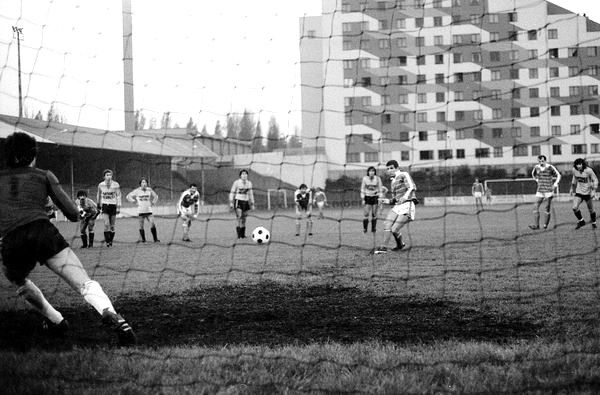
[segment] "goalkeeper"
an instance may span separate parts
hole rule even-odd
[[[95,221],[99,214],[96,203],[92,199],[88,198],[87,192],[84,190],[78,190],[76,202],[80,217],[80,235],[82,242],[82,248],[92,248],[94,241],[94,231]],[[87,228],[88,234],[85,233]]]

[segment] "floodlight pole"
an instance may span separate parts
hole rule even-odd
[[[19,118],[22,118],[23,114],[22,97],[21,71],[21,62],[20,45],[20,41],[23,28],[19,28],[15,26],[12,26],[13,33],[15,33],[17,37],[17,44],[18,66],[18,90],[19,112]]]

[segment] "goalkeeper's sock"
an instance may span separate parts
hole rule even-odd
[[[369,221],[366,217],[364,220],[363,218],[363,231],[366,233],[368,229],[368,225]]]
[[[158,242],[159,240],[157,234],[157,230],[155,226],[152,226],[151,229],[150,228],[153,238],[154,242]]]
[[[105,309],[107,309],[115,314],[116,312],[110,300],[103,290],[99,283],[93,280],[89,280],[84,283],[80,289],[81,294],[87,303],[91,305],[101,315]]]
[[[241,228],[238,226],[236,226],[236,230],[237,238],[240,239],[241,237],[241,230],[240,232]]]
[[[105,231],[104,234],[105,243],[108,244],[110,244],[110,232]]]
[[[113,231],[111,231],[110,234],[110,242],[112,245],[115,236],[115,232]]]
[[[371,230],[372,232],[376,232],[377,219],[372,219],[371,222]]]
[[[140,237],[142,242],[146,242],[145,234],[145,230],[143,229],[139,229],[139,231]]]
[[[64,319],[61,313],[59,312],[47,301],[42,293],[34,283],[28,279],[26,279],[24,285],[18,288],[16,293],[27,301],[34,308],[53,323],[58,324]]]
[[[578,220],[579,221],[581,221],[583,219],[581,213],[581,211],[577,209],[572,211],[574,211],[574,214]]]
[[[591,222],[594,223],[596,222],[596,213],[597,212],[594,211],[590,212],[590,214]]]
[[[93,247],[94,237],[94,232],[89,232],[88,237],[88,246],[89,248]]]
[[[245,225],[244,227],[240,227],[240,232],[241,238],[246,238],[245,232],[246,228]]]
[[[86,233],[81,233],[80,238],[81,236],[82,244],[82,248],[87,248],[88,246],[88,238]]]

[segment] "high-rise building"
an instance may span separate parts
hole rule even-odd
[[[579,156],[600,161],[600,106],[599,85],[600,53],[600,24],[546,1],[515,0],[323,0],[322,15],[301,18],[302,137],[304,145],[322,147],[325,151],[332,171],[358,169],[395,159],[405,166],[425,167],[495,165],[520,166],[535,163],[537,155],[544,154],[552,163],[569,163]]]

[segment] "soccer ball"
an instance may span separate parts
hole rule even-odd
[[[269,243],[270,239],[270,232],[265,228],[261,226],[256,228],[255,228],[252,233],[252,239],[255,243],[260,244],[265,244]]]

